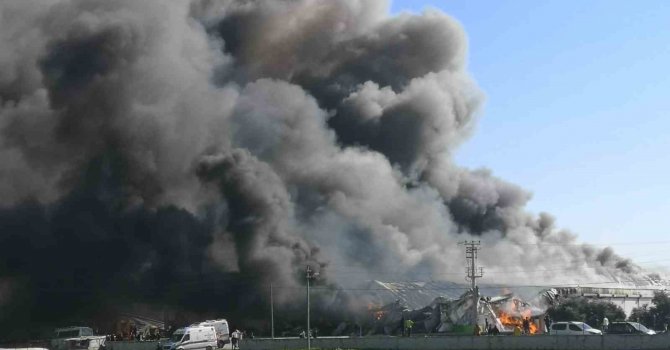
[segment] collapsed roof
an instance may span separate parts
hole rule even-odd
[[[446,281],[412,282],[384,282],[375,280],[370,282],[366,288],[366,294],[372,304],[379,306],[395,302],[405,305],[409,309],[419,309],[431,304],[436,298],[443,298],[456,299],[461,297],[470,287],[462,284]],[[511,294],[525,300],[531,300],[535,298],[544,291],[551,290],[551,287],[507,287],[480,285],[479,290],[480,295],[484,297],[494,297]]]
[[[499,331],[510,332],[516,324],[521,326],[523,319],[538,319],[542,317],[547,307],[555,301],[559,294],[554,288],[506,288],[502,291],[499,287],[484,286],[477,292],[478,298],[474,297],[472,289],[452,282],[389,282],[373,281],[367,288],[370,292],[371,302],[368,307],[372,313],[374,326],[371,332],[385,334],[400,333],[404,319],[412,319],[415,324],[415,331],[420,333],[447,332],[465,332],[464,326],[470,326],[476,323],[485,329],[487,325],[495,326]],[[533,334],[538,331],[540,323],[536,322],[531,326]],[[477,311],[475,320],[474,306]]]

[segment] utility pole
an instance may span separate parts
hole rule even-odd
[[[474,302],[473,309],[473,321],[475,325],[477,322],[478,314],[478,310],[479,295],[478,288],[476,284],[476,279],[483,277],[483,268],[477,269],[476,261],[477,259],[477,253],[480,248],[481,242],[472,240],[474,241],[465,241],[459,244],[465,245],[466,249],[466,258],[468,261],[468,266],[466,270],[467,275],[466,280],[470,280],[473,293]]]
[[[273,308],[274,310],[273,297],[273,285],[271,282],[270,286],[271,312],[271,338],[273,339],[275,338],[274,327],[274,315]]]
[[[319,273],[313,273],[310,266],[308,264],[306,268],[307,290],[307,329],[306,333],[307,343],[307,350],[311,350],[311,344],[310,340],[311,336],[310,319],[310,280],[316,277]]]

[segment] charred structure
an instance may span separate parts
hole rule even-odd
[[[438,333],[449,333],[472,334],[474,322],[479,324],[483,332],[494,327],[501,333],[512,333],[514,326],[522,326],[525,318],[529,321],[529,333],[540,333],[544,331],[543,319],[547,307],[560,301],[557,290],[552,288],[515,288],[503,290],[490,286],[482,286],[477,304],[474,303],[473,290],[455,283],[436,282],[426,283],[394,283],[373,281],[387,290],[382,290],[367,296],[372,300],[376,300],[377,306],[371,302],[369,309],[371,320],[365,331],[371,334],[401,334],[401,320],[410,319],[414,322],[414,332],[427,334]],[[477,319],[473,320],[473,313],[477,314]],[[384,304],[382,300],[391,301]]]

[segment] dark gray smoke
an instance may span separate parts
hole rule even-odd
[[[330,283],[345,284],[357,279],[392,275],[394,279],[461,279],[463,253],[457,242],[468,239],[481,239],[487,252],[480,257],[494,283],[592,283],[638,279],[640,268],[610,251],[577,244],[574,236],[556,228],[550,215],[533,216],[523,209],[531,194],[482,170],[467,170],[454,164],[451,156],[474,128],[482,95],[465,70],[467,45],[463,30],[455,20],[435,10],[419,15],[389,16],[386,1],[260,1],[10,0],[0,3],[0,253],[0,322],[18,329],[29,323],[52,324],[93,314],[123,302],[139,301],[237,315],[261,312],[269,283],[279,283],[278,301],[293,301],[307,263]],[[556,273],[556,266],[570,267],[574,274]]]

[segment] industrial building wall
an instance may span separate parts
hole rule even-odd
[[[623,309],[627,316],[629,316],[634,308],[642,306],[646,304],[651,305],[652,303],[652,298],[641,298],[629,299],[623,298],[613,298],[605,299],[619,306]]]
[[[659,287],[655,288],[630,287],[624,288],[606,288],[584,287],[572,287],[570,288],[556,288],[560,295],[567,297],[578,296],[599,300],[611,302],[623,309],[627,316],[631,314],[633,309],[645,305],[651,305],[654,293],[665,289]]]

